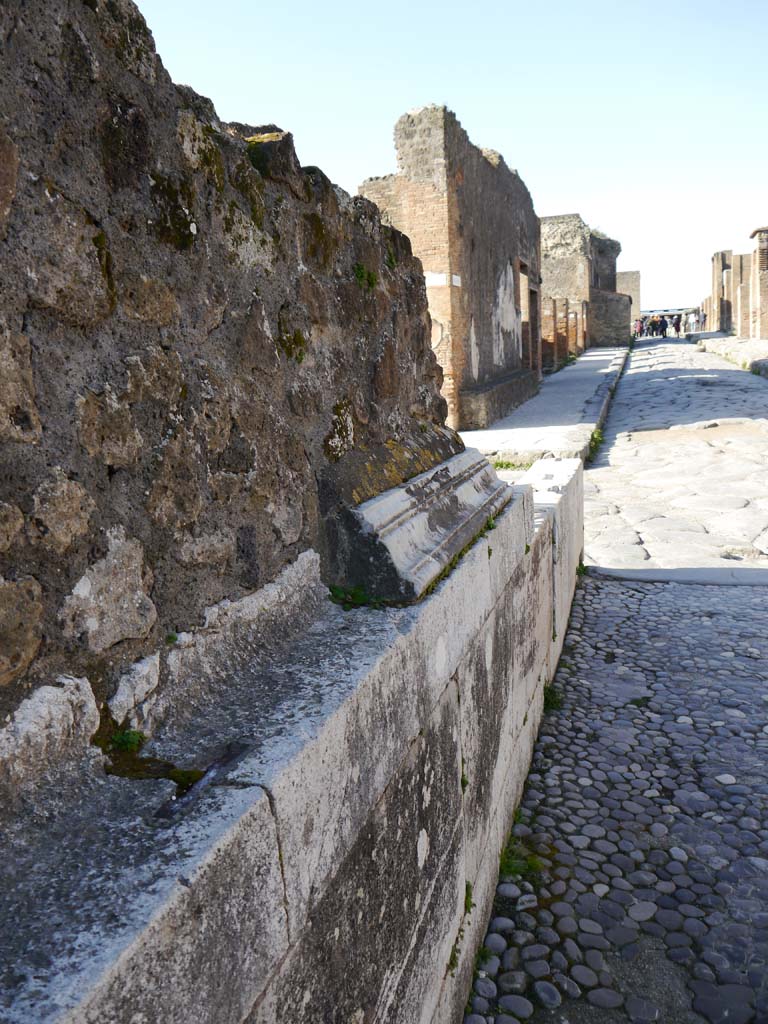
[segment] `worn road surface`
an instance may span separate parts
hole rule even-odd
[[[598,568],[580,580],[565,646],[511,842],[519,873],[502,877],[465,1020],[469,1024],[618,1024],[627,1020],[640,1024],[766,1024],[768,1020],[768,603],[766,533],[768,522],[768,382],[681,342],[638,347],[616,392],[601,453],[587,473],[587,559]],[[620,575],[602,576],[605,566]]]

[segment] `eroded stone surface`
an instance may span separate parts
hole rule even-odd
[[[40,439],[41,431],[40,419],[35,402],[35,392],[31,364],[29,339],[25,336],[6,331],[0,333],[0,441],[36,442]]]
[[[36,686],[63,673],[94,678],[108,699],[131,663],[153,653],[146,594],[133,624],[89,644],[85,612],[75,624],[57,613],[103,551],[106,530],[121,527],[142,545],[161,637],[198,625],[206,608],[226,600],[236,601],[272,581],[306,549],[320,551],[327,580],[333,582],[334,525],[347,510],[462,451],[461,440],[445,426],[442,374],[432,352],[422,272],[406,237],[384,223],[372,203],[336,188],[318,168],[302,168],[290,134],[271,125],[223,124],[209,101],[170,81],[139,9],[129,0],[32,0],[0,9],[0,33],[6,41],[0,79],[0,504],[23,511],[25,527],[8,511],[0,521],[0,577],[37,579],[42,589],[44,646],[24,679]],[[11,713],[25,694],[20,684],[1,688],[0,716]],[[55,466],[69,484],[51,484]],[[123,634],[135,641],[117,648]]]
[[[0,791],[7,802],[15,803],[23,792],[46,778],[76,765],[91,750],[89,742],[98,729],[100,719],[93,693],[87,679],[61,677],[56,686],[46,685],[40,687],[20,705],[8,724],[0,730]]]
[[[108,533],[109,550],[105,558],[93,564],[81,578],[65,601],[61,614],[65,636],[76,638],[84,634],[89,648],[96,653],[103,652],[122,640],[147,636],[157,618],[155,606],[148,595],[152,579],[145,566],[142,545],[134,539],[127,539],[124,530],[117,528]]]
[[[33,578],[16,581],[4,580],[0,576],[0,686],[6,686],[24,674],[37,653],[42,639],[42,618],[41,587]]]
[[[75,540],[88,532],[90,519],[96,506],[84,488],[75,481],[68,480],[61,470],[57,470],[52,478],[40,486],[34,496],[34,505],[29,534],[29,541],[57,554],[61,554],[68,550]]]

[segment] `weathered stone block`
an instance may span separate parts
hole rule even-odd
[[[42,638],[42,614],[41,587],[35,579],[25,579],[18,581],[7,581],[0,578],[0,686],[5,686],[23,675],[37,654]]]
[[[96,753],[89,745],[99,726],[99,712],[88,680],[60,677],[57,686],[45,685],[40,687],[18,707],[7,726],[0,730],[0,793],[7,804],[14,804],[22,794],[37,785],[47,777],[56,777],[61,771],[76,765],[87,755]]]
[[[41,436],[41,423],[35,403],[35,392],[31,365],[29,340],[26,336],[7,332],[0,332],[0,441],[14,441],[32,443],[39,441]]]
[[[511,499],[512,493],[504,482],[499,480],[487,460],[474,449],[469,449],[443,463],[436,469],[415,477],[402,487],[390,490],[351,511],[358,533],[349,538],[347,580],[361,586],[372,596],[394,600],[411,600],[418,597],[502,510]]]
[[[0,128],[0,241],[5,236],[7,221],[16,191],[19,163],[18,152],[12,140]]]
[[[455,686],[448,686],[422,734],[414,738],[401,765],[359,829],[356,839],[315,901],[303,926],[293,933],[296,941],[283,969],[247,1020],[251,1024],[262,1024],[284,1018],[302,1024],[327,1019],[420,1021],[425,996],[434,986],[434,976],[446,970],[459,913],[456,896],[464,887],[458,747],[458,700]],[[281,832],[291,812],[276,792],[275,805]],[[431,957],[425,962],[418,951],[431,947]],[[310,847],[321,841],[317,833],[307,840]]]
[[[157,619],[155,606],[148,595],[151,584],[151,576],[145,566],[142,544],[133,539],[127,539],[123,528],[116,528],[108,532],[109,549],[106,557],[93,564],[81,578],[65,601],[61,613],[65,636],[84,639],[90,650],[99,653],[105,651],[123,639],[146,637]]]
[[[0,553],[7,551],[18,536],[24,524],[23,512],[14,504],[1,502],[0,505]]]
[[[160,671],[160,654],[154,654],[132,665],[127,673],[121,677],[117,690],[108,703],[110,711],[116,723],[121,727],[125,722],[130,728],[142,730],[148,733],[152,731],[153,722],[152,703],[151,698],[159,683]]]
[[[57,554],[62,554],[80,537],[88,532],[90,518],[96,506],[84,488],[74,481],[69,480],[58,467],[52,480],[48,480],[38,488],[34,496],[34,507],[29,532],[29,541]]]

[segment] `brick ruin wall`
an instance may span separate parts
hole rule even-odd
[[[109,694],[123,668],[200,621],[205,608],[262,587],[307,548],[318,549],[329,576],[335,573],[332,527],[343,509],[428,468],[462,447],[444,425],[441,373],[430,346],[429,319],[421,268],[403,234],[381,223],[377,209],[363,198],[349,198],[316,169],[300,167],[290,136],[274,128],[221,124],[210,102],[170,82],[139,10],[129,1],[14,0],[0,7],[4,57],[0,70],[0,713],[8,713],[30,689],[64,671],[87,677],[100,700]]]
[[[542,333],[543,344],[555,367],[562,364],[559,352],[575,353],[590,345],[619,345],[628,343],[631,305],[628,295],[617,293],[616,261],[621,249],[620,243],[590,229],[578,213],[543,218],[541,222],[542,254],[542,294],[544,302],[555,301],[559,309],[558,319],[564,318],[566,305],[576,323],[563,321],[561,332],[569,339],[566,346],[559,345],[557,334],[550,337]],[[549,316],[548,323],[555,322]]]
[[[380,206],[387,220],[407,233],[425,269],[433,327],[432,344],[445,375],[444,395],[449,402],[449,423],[462,427],[483,426],[532,393],[540,366],[539,223],[530,194],[519,175],[507,167],[500,155],[474,146],[454,115],[444,107],[433,106],[402,116],[395,128],[399,173],[366,181],[359,190]],[[524,394],[512,395],[522,387]]]

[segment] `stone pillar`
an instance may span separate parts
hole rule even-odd
[[[541,314],[541,366],[544,371],[550,371],[556,369],[556,360],[555,356],[556,348],[557,314],[557,300],[552,298],[542,301]]]
[[[751,238],[756,239],[756,247],[751,262],[751,337],[768,340],[768,227],[761,227],[752,233]]]
[[[568,334],[569,302],[566,298],[559,303],[558,308],[556,340],[555,353],[555,366],[558,367],[563,365],[567,359],[568,351]]]

